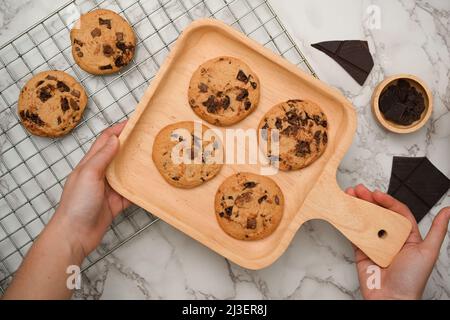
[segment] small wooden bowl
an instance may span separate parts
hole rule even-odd
[[[423,81],[413,75],[405,74],[399,74],[387,78],[378,85],[375,90],[372,97],[372,111],[379,122],[383,127],[392,132],[404,134],[405,133],[410,133],[418,130],[423,127],[430,117],[432,112],[433,106],[432,96],[430,91]],[[379,108],[379,100],[381,95],[389,85],[396,83],[399,79],[403,79],[409,82],[411,86],[415,87],[417,91],[423,95],[425,104],[425,109],[420,119],[407,126],[401,125],[385,119]]]

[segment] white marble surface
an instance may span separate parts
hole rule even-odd
[[[342,188],[362,182],[372,188],[387,189],[393,155],[426,156],[449,177],[450,173],[450,2],[446,0],[420,1],[398,0],[391,1],[329,0],[312,1],[304,0],[272,0],[272,4],[289,31],[322,80],[339,89],[348,97],[358,111],[358,130],[352,146],[339,168],[338,180]],[[245,298],[260,299],[360,299],[352,249],[348,241],[327,223],[315,221],[305,224],[295,237],[285,254],[271,266],[259,271],[249,271],[235,265],[164,223],[160,221],[89,270],[83,280],[83,287],[74,297],[81,299],[99,299],[117,298],[156,299],[160,298],[231,299]],[[372,116],[369,102],[374,86],[386,76],[405,72],[415,74],[425,80],[434,93],[435,107],[431,120],[423,129],[413,134],[402,136],[389,133],[379,127]],[[375,67],[365,85],[361,88],[334,62],[325,55],[310,47],[311,43],[335,39],[368,39],[375,62]],[[26,25],[44,16],[64,1],[24,0],[5,0],[0,2],[0,44],[24,29]],[[447,236],[438,262],[426,288],[424,299],[450,299],[450,244]],[[371,29],[366,24],[367,8],[372,5],[379,6],[381,15],[380,29]],[[450,204],[448,193],[420,224],[420,230],[425,234],[437,209]]]

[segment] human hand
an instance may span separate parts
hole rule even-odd
[[[119,141],[117,137],[123,129],[127,122],[123,122],[105,130],[95,142],[87,153],[70,175],[66,181],[61,199],[60,204],[54,216],[53,223],[57,223],[68,231],[65,233],[80,247],[85,257],[97,247],[114,218],[122,211],[130,205],[129,201],[121,196],[110,187],[105,177],[106,168],[112,160],[119,148]]]
[[[381,285],[380,289],[370,289],[366,286],[368,277],[372,275],[367,273],[368,267],[375,264],[358,248],[354,247],[355,251],[355,258],[362,296],[366,299],[421,299],[426,284],[438,257],[442,243],[447,233],[448,224],[450,219],[450,207],[443,208],[436,216],[428,233],[423,241],[419,231],[418,226],[413,215],[407,206],[389,195],[378,191],[371,192],[364,185],[360,184],[354,188],[349,188],[345,191],[350,195],[374,203],[390,210],[394,211],[407,218],[412,223],[412,230],[404,245],[392,262],[387,268],[381,268]]]

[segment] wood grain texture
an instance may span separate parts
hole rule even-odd
[[[330,222],[381,266],[387,266],[402,246],[411,229],[409,221],[395,213],[345,195],[337,186],[336,173],[338,165],[351,143],[356,127],[356,116],[352,106],[336,89],[331,88],[315,78],[301,71],[297,67],[228,26],[215,20],[206,19],[193,22],[182,34],[139,104],[120,137],[121,149],[107,171],[107,178],[114,189],[127,198],[233,262],[250,269],[261,269],[271,264],[285,251],[298,229],[305,221],[318,218]],[[285,209],[281,223],[272,235],[262,240],[254,241],[242,241],[231,238],[218,225],[214,212],[214,196],[218,187],[226,177],[240,171],[259,173],[260,165],[225,165],[217,177],[197,188],[189,190],[176,189],[165,182],[158,172],[151,158],[153,139],[162,127],[174,122],[185,120],[200,120],[188,105],[187,92],[191,75],[200,64],[209,59],[223,55],[234,56],[246,62],[258,75],[261,82],[261,97],[259,106],[252,114],[241,122],[228,128],[256,129],[261,118],[274,104],[290,99],[309,99],[319,104],[327,116],[329,139],[327,148],[322,156],[307,168],[292,172],[283,172],[270,176],[282,189],[285,199]],[[387,236],[381,239],[377,235],[380,229],[387,230]],[[225,128],[213,127],[223,132]]]

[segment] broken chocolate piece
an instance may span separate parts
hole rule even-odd
[[[109,57],[113,55],[114,54],[114,50],[110,45],[106,44],[104,44],[103,47],[103,54],[107,57]]]
[[[314,139],[316,143],[319,147],[321,139],[321,130],[320,132],[319,130],[315,132],[314,135]]]
[[[72,98],[69,99],[70,106],[72,109],[76,111],[80,109],[78,103]]]
[[[257,83],[252,81],[250,82],[253,89],[256,89],[257,87]]]
[[[70,88],[63,82],[62,81],[58,81],[57,84],[57,89],[61,92],[70,92]]]
[[[134,46],[130,44],[131,45],[126,45],[125,43],[121,41],[117,41],[116,43],[116,47],[124,53],[128,52],[126,51],[129,51],[133,52],[134,50]]]
[[[442,197],[450,189],[450,180],[425,157],[394,157],[393,160],[391,176],[388,190],[388,194],[407,205],[412,212],[418,223],[428,212]]]
[[[238,101],[242,101],[246,98],[248,97],[249,93],[247,89],[243,88],[242,88],[239,94],[236,96],[236,100]]]
[[[225,212],[227,216],[231,216],[232,214],[233,206],[228,206],[230,207],[225,208]]]
[[[78,53],[77,51],[77,56],[81,58],[84,56],[83,52],[79,51]]]
[[[38,96],[41,101],[41,102],[45,102],[51,98],[52,96],[52,90],[54,87],[50,85],[48,85],[39,89],[39,91]]]
[[[295,151],[295,155],[299,157],[303,157],[306,155],[311,153],[310,146],[310,144],[306,141],[301,140],[296,144]]]
[[[275,194],[274,200],[277,206],[278,205],[280,204],[279,197],[276,195]]]
[[[58,116],[57,121],[58,125],[61,124],[62,120],[61,117]]]
[[[246,100],[244,104],[244,108],[246,111],[250,109],[252,104],[251,103],[249,100]]]
[[[32,114],[29,110],[23,111],[22,109],[19,114],[23,120],[29,120],[39,126],[44,126],[45,124],[45,123],[37,114],[33,113]]]
[[[236,79],[242,82],[247,83],[249,79],[248,78],[246,74],[241,70],[240,69],[237,75]]]
[[[298,131],[300,127],[295,125],[290,125],[284,129],[280,132],[282,135],[286,135],[289,136],[297,134]]]
[[[282,121],[281,119],[277,117],[275,123],[275,125],[276,129],[281,130],[282,128]]]
[[[67,99],[68,98],[62,97],[61,96],[60,105],[61,103],[61,108],[64,114],[69,108],[69,103]]]
[[[40,80],[36,85],[36,88],[42,85],[45,81],[44,80]]]
[[[208,112],[211,113],[216,113],[218,108],[218,104],[215,101],[215,97],[214,95],[210,95],[207,100],[202,103],[202,105],[206,107]]]
[[[111,29],[111,20],[109,19],[102,19],[100,16],[99,18],[99,24],[100,26],[104,25],[109,29]]]
[[[118,56],[115,60],[115,62],[114,62],[116,67],[120,67],[119,68],[124,66],[125,64],[123,60],[123,57],[122,56]]]
[[[230,105],[230,98],[228,95],[224,96],[220,91],[218,94],[217,92],[217,97],[213,95],[210,95],[207,100],[202,103],[202,105],[206,107],[208,112],[211,113],[216,113],[222,107],[225,111]]]
[[[112,69],[112,65],[110,63],[109,65],[101,66],[98,68],[101,70],[108,70]]]
[[[71,92],[72,95],[77,98],[80,98],[80,91],[73,89]]]
[[[225,110],[229,107],[230,103],[230,98],[227,94],[221,101],[221,105],[224,110]]]
[[[343,41],[329,41],[312,44],[311,46],[323,52],[329,56],[345,69],[353,79],[357,81],[362,86],[370,73],[374,65],[374,62],[369,49],[367,41],[353,40],[347,40]]]
[[[31,113],[30,113],[28,117],[28,119],[29,119],[33,122],[39,126],[44,126],[45,124],[45,123],[37,114]]]
[[[101,36],[101,30],[100,28],[96,28],[91,31],[91,35],[93,38]]]
[[[117,32],[116,35],[116,40],[119,41],[123,41],[124,39],[124,34],[121,32]]]
[[[256,222],[257,224],[256,218],[247,218],[247,222],[246,227],[248,229],[256,229]]]
[[[77,39],[74,39],[74,44],[79,45],[81,47],[85,44],[81,41]]]
[[[246,189],[250,189],[255,187],[257,184],[257,183],[250,181],[248,181],[243,184],[244,186],[244,190]]]
[[[201,82],[198,86],[199,89],[201,93],[206,93],[208,90],[208,86],[206,84],[202,83]]]
[[[267,195],[265,195],[261,196],[258,200],[259,205],[260,204],[264,201],[267,200]]]
[[[244,204],[251,201],[252,197],[252,193],[250,190],[249,192],[245,192],[236,197],[235,202],[236,206],[240,207],[244,206]]]
[[[390,85],[381,93],[379,101],[379,109],[385,119],[401,125],[410,125],[421,118],[421,116],[425,110],[425,101],[423,95],[417,91],[415,87],[411,86],[405,79],[400,79],[395,83]]]

